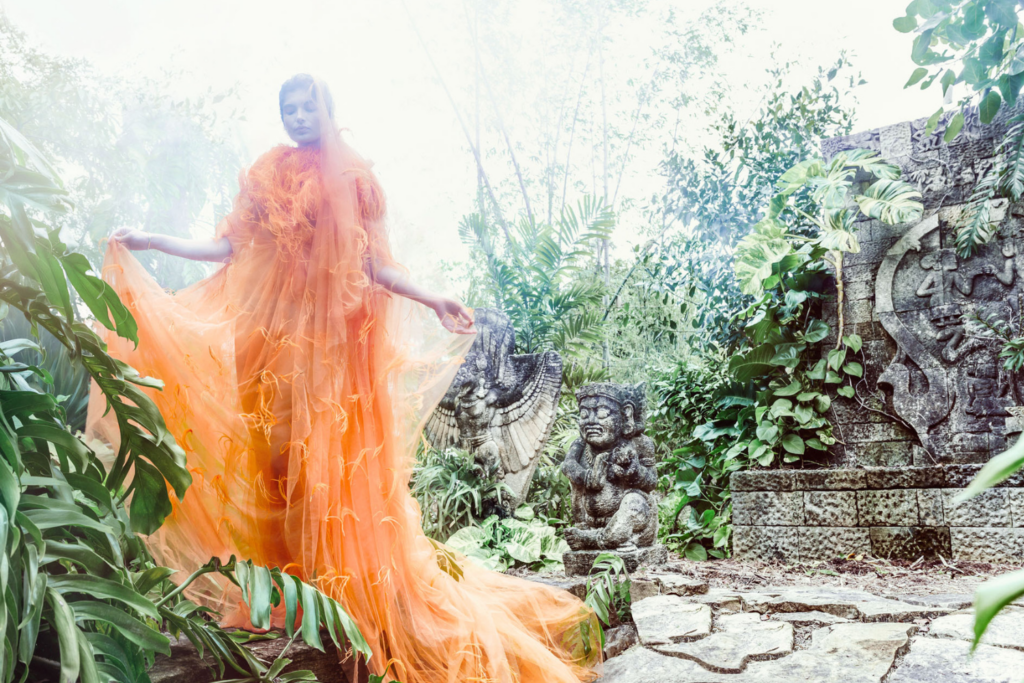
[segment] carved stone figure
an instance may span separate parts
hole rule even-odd
[[[1021,378],[1005,370],[998,356],[1002,343],[986,329],[994,325],[1017,325],[1022,295],[1022,246],[1017,238],[1004,235],[983,246],[970,258],[961,258],[947,244],[939,214],[932,214],[913,226],[887,253],[876,276],[875,313],[898,347],[896,355],[877,382],[892,389],[894,409],[915,431],[933,461],[957,463],[983,462],[1008,446],[1007,436],[1019,430],[1013,409],[1021,404]],[[993,202],[991,219],[999,223],[1006,217],[1006,202]],[[956,208],[944,215],[955,216]]]
[[[481,474],[492,475],[510,487],[514,499],[501,502],[506,510],[514,509],[526,495],[541,452],[550,434],[561,390],[562,360],[555,351],[526,355],[512,355],[515,345],[515,332],[507,315],[497,309],[477,308],[474,313],[477,337],[451,385],[425,426],[426,439],[436,447],[458,446],[472,453]]]
[[[656,477],[653,440],[644,434],[644,384],[633,386],[599,383],[585,386],[578,391],[580,438],[573,443],[561,467],[572,485],[574,527],[566,530],[566,540],[572,550],[618,550],[627,552],[654,545],[657,532],[657,508],[649,493],[656,487]]]

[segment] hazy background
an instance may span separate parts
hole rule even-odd
[[[294,1],[273,3],[196,0],[4,0],[0,5],[35,46],[48,53],[88,59],[98,72],[129,76],[167,72],[176,97],[187,98],[238,86],[223,116],[244,116],[234,130],[249,162],[273,144],[287,142],[279,123],[276,97],[280,83],[295,72],[311,72],[328,81],[338,103],[338,118],[363,154],[373,159],[389,195],[395,245],[414,269],[427,269],[466,253],[455,231],[460,216],[475,209],[476,171],[473,158],[452,109],[415,35],[408,12],[399,0]],[[904,12],[905,0],[864,0],[855,6],[836,0],[752,0],[744,5],[761,13],[752,30],[722,52],[714,80],[728,86],[730,103],[741,120],[756,111],[771,60],[793,62],[793,78],[811,74],[846,50],[867,83],[857,88],[857,131],[929,115],[938,105],[936,91],[902,90],[912,69],[909,37],[892,29],[891,20]],[[505,125],[524,160],[531,154],[530,118],[536,111],[533,89],[580,73],[582,56],[566,63],[545,55],[575,39],[551,24],[550,1],[520,0],[504,18],[500,50],[491,54],[483,45],[484,61],[496,54],[514,55],[503,62],[486,63],[496,87]],[[636,107],[636,82],[652,72],[648,62],[668,12],[675,12],[679,25],[720,4],[704,0],[642,1],[608,25],[604,68],[608,96],[626,115]],[[472,118],[473,56],[466,4],[461,0],[418,0],[408,6],[464,116]],[[664,129],[634,143],[622,177],[620,229],[616,229],[614,255],[641,238],[644,202],[664,184],[655,170],[666,146]],[[486,135],[482,145],[495,175],[508,171],[500,137]],[[675,127],[678,144],[700,145],[699,111]],[[215,217],[211,208],[196,223],[193,234],[210,234]],[[694,89],[716,87],[715,83],[693,82]],[[564,92],[570,103],[577,91],[567,87]],[[589,88],[588,103],[597,95]]]

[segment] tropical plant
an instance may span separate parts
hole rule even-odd
[[[631,581],[623,559],[619,556],[612,553],[600,553],[596,558],[587,579],[585,603],[592,608],[602,623],[609,627],[613,625],[612,615],[620,622],[628,617],[631,603]],[[602,647],[604,643],[604,637],[602,632]]]
[[[34,334],[29,321],[22,316],[8,316],[0,322],[0,339],[5,340],[36,338],[40,351],[30,348],[26,348],[14,354],[14,359],[28,366],[33,366],[45,371],[25,379],[35,387],[55,396],[66,412],[68,425],[73,432],[84,431],[89,398],[90,380],[88,373],[80,364],[76,364],[67,348],[44,328],[38,328]]]
[[[775,193],[775,184],[782,174],[801,160],[818,155],[822,139],[850,133],[854,113],[848,102],[852,92],[862,81],[858,75],[848,74],[853,65],[843,53],[834,64],[822,69],[805,86],[789,90],[785,87],[794,65],[788,63],[768,68],[769,82],[757,112],[745,120],[737,118],[731,110],[716,111],[717,118],[707,135],[716,143],[704,147],[700,156],[693,157],[685,150],[674,150],[660,165],[668,186],[662,202],[664,210],[687,226],[689,233],[708,243],[735,244],[761,217],[760,212]]]
[[[1021,3],[1016,0],[915,0],[907,6],[906,15],[893,20],[894,28],[905,33],[915,33],[911,57],[918,66],[911,75],[905,87],[919,86],[924,90],[939,82],[945,102],[951,102],[954,85],[963,85],[963,94],[950,110],[944,103],[927,120],[925,134],[931,135],[941,124],[945,126],[943,138],[946,143],[953,141],[969,120],[975,117],[982,124],[990,124],[1003,106],[1016,107],[1024,78],[1024,31],[1020,23]],[[965,258],[976,252],[977,248],[991,240],[998,228],[991,215],[991,199],[1004,196],[1018,202],[1024,192],[1024,115],[1018,114],[1008,119],[996,163],[979,179],[965,208],[955,223],[957,251]]]
[[[913,187],[898,179],[900,169],[883,161],[875,152],[857,150],[840,153],[828,163],[818,159],[804,160],[782,175],[761,221],[737,244],[734,267],[740,290],[755,300],[733,319],[743,330],[743,341],[728,363],[729,376],[714,395],[715,410],[707,422],[695,428],[692,439],[662,461],[662,484],[668,493],[662,508],[665,541],[693,559],[727,554],[730,525],[728,478],[732,472],[749,467],[795,462],[813,450],[824,451],[835,442],[828,415],[835,397],[854,398],[856,381],[863,376],[863,364],[855,359],[863,344],[859,335],[845,334],[843,316],[843,255],[860,249],[856,238],[857,220],[862,215],[893,224],[919,218],[923,208]],[[822,305],[836,286],[837,327],[834,331],[823,319]],[[859,174],[874,179],[859,191],[855,179]],[[830,350],[822,347],[831,334],[836,341]],[[684,402],[670,393],[660,402]]]
[[[993,618],[1005,607],[1024,596],[1024,570],[1017,570],[983,582],[976,590],[974,600],[975,617],[972,650],[976,649]],[[1021,437],[1011,448],[989,460],[982,468],[965,490],[954,499],[955,503],[963,502],[1004,481],[1024,469],[1024,437]]]
[[[453,448],[444,449],[424,448],[418,455],[411,479],[412,494],[420,505],[423,529],[427,536],[439,540],[447,538],[462,528],[476,524],[492,514],[493,510],[502,508],[503,502],[513,494],[507,485],[484,473],[475,465],[472,454],[462,450]]]
[[[614,225],[614,214],[600,201],[587,196],[575,207],[566,207],[555,224],[533,223],[523,218],[512,233],[507,233],[504,240],[497,240],[496,230],[478,214],[466,215],[460,224],[460,236],[482,262],[486,275],[478,284],[471,303],[496,306],[509,316],[516,331],[517,353],[532,353],[553,348],[568,359],[584,356],[590,347],[603,341],[603,319],[600,307],[605,291],[600,279],[593,270],[595,250],[600,241],[608,238]]]
[[[938,81],[944,98],[951,99],[950,88],[957,84],[964,84],[964,94],[956,104],[958,111],[948,123],[944,135],[946,142],[951,141],[963,127],[969,105],[980,103],[979,116],[982,123],[990,123],[1004,103],[1014,105],[1024,82],[1024,32],[1020,28],[1020,2],[1016,0],[914,0],[907,6],[905,16],[894,19],[893,27],[900,32],[917,34],[913,42],[911,57],[918,66],[911,75],[905,87],[917,85],[924,91]],[[928,134],[935,130],[945,110],[941,106],[928,121]]]
[[[555,528],[536,515],[531,507],[523,505],[516,510],[513,517],[503,519],[493,515],[482,521],[479,526],[467,526],[456,532],[445,541],[445,545],[474,560],[488,569],[500,571],[519,566],[524,566],[535,571],[560,571],[562,567],[562,554],[570,549],[564,539],[558,536]]]
[[[369,648],[340,604],[282,571],[231,561],[223,566],[216,559],[176,587],[169,579],[174,570],[156,565],[138,534],[156,532],[171,509],[169,491],[180,499],[192,481],[183,452],[176,444],[155,405],[142,388],[158,389],[161,385],[107,354],[101,339],[79,312],[88,309],[97,323],[137,343],[135,322],[114,291],[94,274],[85,256],[67,250],[56,229],[48,228],[41,219],[67,209],[66,194],[50,163],[16,130],[0,118],[0,241],[0,318],[23,315],[31,330],[42,329],[64,348],[74,367],[85,371],[113,412],[119,428],[119,444],[110,469],[68,424],[68,411],[49,390],[56,383],[44,367],[17,360],[24,351],[43,352],[37,340],[11,337],[0,343],[0,585],[1,681],[26,680],[45,668],[57,670],[61,681],[148,681],[146,671],[158,653],[170,654],[170,642],[164,632],[188,637],[221,677],[230,669],[246,682],[314,680],[309,672],[281,673],[289,662],[285,657],[266,665],[241,645],[249,636],[228,634],[210,618],[209,611],[185,598],[183,592],[197,577],[214,571],[239,585],[256,627],[268,627],[271,603],[286,604],[286,634],[320,648],[319,627],[326,627],[336,645],[369,656]],[[297,609],[302,608],[302,628],[295,630]]]
[[[762,218],[764,208],[775,193],[775,186],[781,175],[801,160],[818,155],[823,139],[849,133],[853,122],[852,94],[862,80],[851,72],[850,60],[843,54],[834,64],[822,69],[803,87],[787,89],[793,66],[788,63],[768,69],[770,79],[758,110],[746,120],[737,119],[730,109],[715,110],[716,118],[704,138],[711,140],[696,157],[683,149],[673,150],[659,167],[668,184],[660,205],[666,219],[682,224],[682,231],[659,240],[658,248],[644,253],[641,272],[656,294],[667,293],[684,306],[688,329],[682,331],[688,346],[699,353],[728,354],[743,340],[742,331],[732,323],[735,316],[750,304],[750,296],[740,292],[732,266],[734,245]],[[797,198],[809,201],[805,194]]]

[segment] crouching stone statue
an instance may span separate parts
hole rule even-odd
[[[657,533],[657,506],[650,493],[657,486],[653,441],[644,434],[644,387],[597,383],[584,386],[578,392],[580,438],[573,443],[563,462],[562,471],[569,478],[572,488],[574,526],[566,531],[566,540],[572,550],[563,557],[567,574],[587,574],[599,552],[613,552],[623,557],[630,572],[640,563],[659,564],[667,560],[666,548],[655,544]]]

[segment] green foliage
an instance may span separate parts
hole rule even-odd
[[[666,212],[689,226],[692,233],[707,243],[719,242],[733,244],[761,219],[761,208],[773,197],[775,184],[782,174],[802,160],[819,154],[821,140],[851,132],[854,111],[845,103],[860,80],[858,76],[840,77],[852,67],[849,59],[843,54],[832,66],[820,70],[807,86],[786,91],[786,82],[793,68],[789,63],[767,70],[771,80],[759,109],[747,120],[737,119],[732,110],[716,111],[719,119],[708,134],[716,143],[705,147],[701,157],[694,159],[682,150],[674,151],[662,162],[661,171],[669,184],[663,201]]]
[[[611,627],[613,613],[620,622],[629,615],[631,599],[630,591],[631,581],[622,558],[611,553],[601,553],[596,558],[593,566],[588,576],[585,602],[595,613],[603,624]],[[604,637],[602,632],[601,644],[604,645]]]
[[[692,559],[727,556],[731,516],[728,478],[732,472],[754,466],[766,467],[805,459],[835,443],[828,415],[835,396],[854,397],[856,383],[863,375],[860,337],[832,329],[823,319],[822,304],[829,298],[836,273],[841,277],[843,253],[859,250],[856,235],[858,213],[891,223],[913,220],[923,211],[913,188],[898,179],[899,170],[869,151],[840,152],[829,164],[819,159],[804,160],[782,174],[760,221],[735,249],[735,276],[743,292],[754,300],[730,320],[743,333],[727,363],[728,376],[714,383],[711,396],[692,397],[705,379],[686,368],[678,368],[675,380],[658,382],[658,414],[685,424],[704,419],[660,464],[661,487],[668,492],[660,507],[663,541]],[[673,432],[655,431],[661,441],[678,437]],[[855,183],[858,173],[873,179],[864,187]],[[839,340],[832,349],[823,347],[830,334]]]
[[[827,69],[821,69],[808,85],[786,91],[793,65],[787,64],[768,70],[771,80],[759,109],[743,122],[728,109],[715,111],[719,119],[706,136],[712,140],[696,159],[683,150],[673,151],[660,166],[669,187],[662,201],[666,214],[684,225],[682,233],[661,245],[643,264],[648,279],[686,304],[689,327],[685,335],[690,347],[701,353],[726,354],[743,342],[742,330],[731,322],[752,300],[740,290],[733,268],[733,246],[764,218],[763,209],[776,194],[775,186],[782,175],[803,159],[818,155],[822,139],[850,133],[854,114],[849,102],[853,90],[860,82],[859,76],[846,76],[852,65],[844,55]],[[801,194],[796,209],[811,210],[806,192]]]
[[[412,493],[420,505],[424,532],[431,538],[440,540],[450,536],[462,528],[473,525],[490,514],[491,509],[502,504],[503,499],[511,495],[511,490],[504,484],[484,475],[474,464],[472,454],[453,448],[441,450],[429,448],[420,453],[412,475],[411,486]]]
[[[925,90],[938,80],[944,98],[951,99],[950,86],[962,83],[965,93],[956,104],[956,113],[950,117],[943,105],[928,120],[925,134],[930,134],[945,120],[944,140],[949,143],[957,136],[972,112],[969,107],[976,105],[978,120],[983,124],[991,123],[1003,106],[1016,107],[1024,80],[1024,34],[1020,22],[1020,4],[1015,0],[916,0],[908,5],[905,16],[894,20],[893,25],[899,32],[916,33],[911,57],[919,65],[905,87],[919,84]],[[1024,191],[1024,116],[1018,114],[1008,120],[1000,151],[1003,162],[986,173],[978,182],[956,225],[956,248],[961,257],[968,257],[995,235],[998,227],[991,220],[991,200],[1000,196],[1018,201]]]
[[[460,236],[480,261],[487,274],[478,284],[479,290],[471,293],[470,303],[477,305],[494,305],[509,315],[516,332],[517,353],[531,353],[551,349],[558,351],[566,358],[578,358],[585,355],[590,346],[602,340],[604,321],[599,307],[605,293],[603,285],[592,268],[594,251],[600,241],[608,238],[614,225],[614,213],[599,201],[586,196],[575,209],[567,206],[554,224],[534,223],[524,219],[501,241],[497,240],[497,229],[477,214],[465,216],[460,225]]]
[[[39,350],[28,348],[12,353],[13,358],[27,367],[35,367],[42,371],[25,379],[33,388],[53,395],[65,411],[69,428],[74,432],[83,431],[85,427],[90,387],[90,378],[83,366],[74,362],[71,352],[52,335],[44,329],[38,329],[33,333],[30,323],[22,316],[8,316],[0,322],[0,339],[9,340],[37,338]]]
[[[570,549],[565,541],[557,535],[556,529],[545,520],[536,516],[532,508],[522,505],[515,513],[514,517],[502,519],[493,515],[482,521],[479,526],[466,526],[456,532],[445,541],[446,545],[472,559],[486,568],[496,571],[504,571],[512,567],[523,566],[535,571],[562,571],[562,554]]]
[[[1024,571],[1016,571],[989,580],[980,585],[976,591],[974,605],[975,613],[974,638],[972,649],[977,648],[988,626],[1001,609],[1024,596]],[[989,460],[982,468],[965,491],[953,499],[958,503],[967,500],[1000,483],[1024,468],[1024,438],[1019,438],[1011,448]]]
[[[571,432],[557,441],[550,439],[547,446],[539,457],[539,461],[524,502],[532,508],[538,516],[546,517],[553,524],[553,520],[571,520],[571,486],[568,479],[561,471],[561,466],[568,444],[560,447],[559,442],[571,444],[571,440],[579,435],[578,428],[570,417],[563,421],[571,426]]]
[[[948,97],[948,89],[955,84],[964,84],[966,93],[958,102],[959,111],[947,125],[945,137],[947,142],[953,139],[962,127],[966,108],[972,104],[978,104],[980,121],[985,124],[992,121],[1004,103],[1014,106],[1024,82],[1024,32],[1019,29],[1019,3],[1015,0],[915,0],[907,6],[906,16],[894,19],[894,29],[904,33],[916,33],[911,53],[912,60],[918,65],[905,87],[917,85],[924,91],[938,81],[943,97]],[[929,120],[927,134],[931,133],[938,125],[943,107]]]

